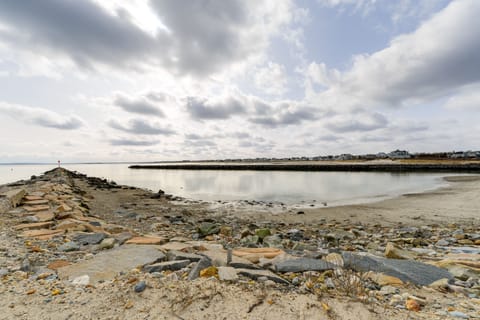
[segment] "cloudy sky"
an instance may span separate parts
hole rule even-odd
[[[366,153],[406,149],[412,152],[480,149],[480,1],[476,0],[205,0],[186,1],[164,0],[0,0],[0,162],[137,161],[305,156],[345,153]]]

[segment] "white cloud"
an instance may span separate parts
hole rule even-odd
[[[284,66],[273,62],[269,61],[266,67],[258,69],[254,77],[254,82],[257,88],[259,88],[264,93],[275,96],[280,96],[284,94],[287,90],[287,84],[288,86],[286,70]]]
[[[21,105],[0,102],[0,112],[5,114],[17,120],[28,123],[40,126],[64,130],[73,130],[84,126],[83,120],[76,116],[65,116],[46,109],[29,107]]]
[[[373,54],[356,56],[351,69],[337,76],[337,72],[322,71],[317,73],[319,81],[330,85],[329,89],[318,94],[315,101],[327,108],[335,109],[340,108],[368,108],[377,106],[399,106],[428,101],[447,95],[464,86],[480,81],[480,22],[480,2],[473,0],[459,0],[454,2],[420,26],[415,32],[394,38],[388,47]],[[335,77],[327,76],[333,72]]]

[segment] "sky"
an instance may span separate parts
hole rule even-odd
[[[364,154],[404,149],[413,152],[480,150],[480,0],[204,0],[186,1],[164,0],[0,0],[0,163],[29,162],[151,161],[312,156],[347,153]]]

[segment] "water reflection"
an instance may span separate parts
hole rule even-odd
[[[78,164],[64,166],[68,169],[75,170],[90,175],[109,179],[121,184],[131,185],[156,191],[161,189],[168,193],[192,199],[203,200],[250,200],[279,201],[292,204],[307,201],[327,202],[333,204],[359,202],[384,196],[393,196],[405,193],[418,192],[437,187],[444,182],[440,178],[446,174],[390,173],[356,172],[321,172],[253,171],[220,171],[210,170],[206,171],[186,170],[135,170],[129,169],[127,164]],[[21,179],[27,179],[33,174],[37,175],[56,166],[45,166],[0,166],[0,183],[10,182]]]

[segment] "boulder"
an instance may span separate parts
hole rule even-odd
[[[11,206],[15,208],[16,207],[20,204],[23,198],[26,194],[26,193],[25,189],[15,189],[7,191],[3,194],[8,201],[9,201]]]

